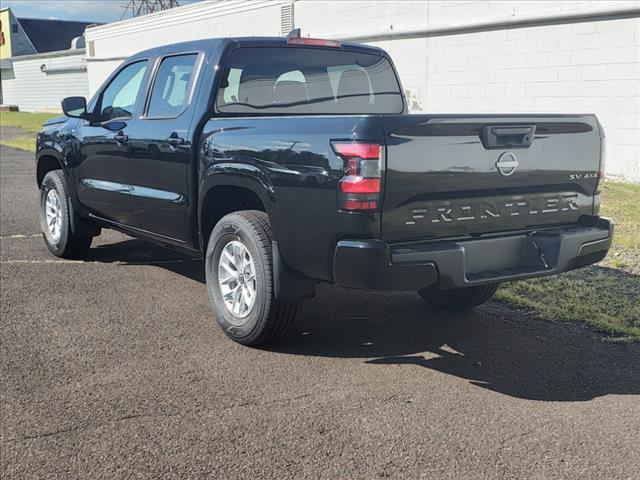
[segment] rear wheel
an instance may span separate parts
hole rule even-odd
[[[268,217],[264,212],[250,210],[231,213],[222,218],[215,226],[209,239],[205,261],[206,282],[215,318],[227,336],[241,344],[255,346],[276,342],[289,332],[298,309],[298,302],[283,302],[274,298],[271,229]]]
[[[65,176],[61,170],[54,170],[46,174],[41,185],[40,216],[41,229],[48,248],[54,255],[64,258],[77,258],[87,253],[92,241],[92,236],[79,236],[74,234],[71,227],[71,219],[72,211],[70,207]]]
[[[498,288],[499,283],[486,285],[446,290],[440,290],[429,288],[418,291],[418,294],[429,304],[436,308],[452,311],[463,311],[480,305],[488,301],[494,295]]]

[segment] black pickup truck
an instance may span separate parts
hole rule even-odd
[[[285,38],[224,38],[176,44],[145,51],[130,57],[111,75],[88,103],[83,97],[67,97],[61,104],[66,117],[48,122],[37,137],[37,183],[41,193],[41,225],[46,243],[54,255],[73,258],[86,253],[101,228],[111,228],[190,254],[204,257],[207,286],[215,318],[229,338],[252,346],[274,341],[287,333],[301,301],[314,295],[316,282],[329,282],[351,288],[415,291],[436,308],[467,309],[489,300],[501,282],[554,274],[598,262],[605,257],[612,241],[613,221],[598,216],[603,165],[603,131],[594,115],[473,115],[409,114],[397,73],[387,53],[375,47],[291,35]]]

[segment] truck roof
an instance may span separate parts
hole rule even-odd
[[[222,47],[223,51],[227,47],[233,46],[238,47],[273,46],[300,46],[287,44],[287,37],[237,37],[211,38],[177,43],[169,44],[145,50],[137,53],[129,57],[131,59],[143,58],[145,57],[200,50],[210,51]],[[357,43],[345,42],[341,42],[340,48],[352,51],[359,51],[363,53],[367,53],[387,56],[386,52],[377,47]],[[335,47],[309,46],[309,48],[337,48]]]

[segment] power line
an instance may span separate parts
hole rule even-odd
[[[121,20],[129,16],[130,13],[131,18],[173,8],[179,6],[178,0],[129,0],[126,6],[123,7],[124,11],[121,17]]]

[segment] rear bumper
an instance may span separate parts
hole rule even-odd
[[[389,244],[380,240],[344,240],[337,243],[334,260],[334,279],[337,285],[356,288],[380,290],[401,290],[416,291],[423,288],[436,285],[443,289],[457,288],[509,281],[550,275],[589,265],[604,259],[611,245],[614,226],[613,220],[602,217],[585,217],[581,224],[547,229],[536,232],[525,232],[482,237],[477,239],[454,241],[436,241],[396,244]],[[538,252],[543,251],[544,259]]]

